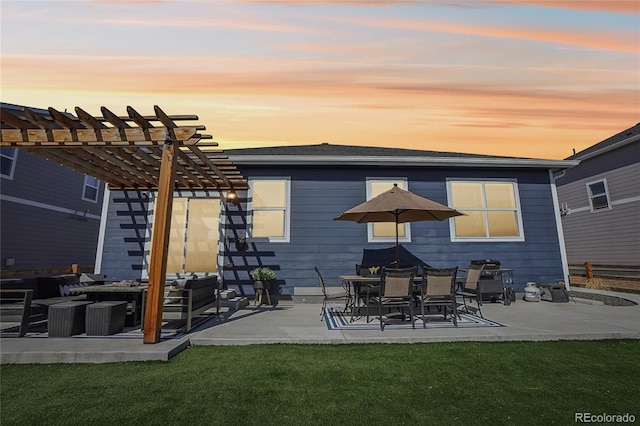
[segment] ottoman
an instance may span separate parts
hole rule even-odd
[[[127,310],[127,301],[104,301],[91,304],[86,307],[86,334],[94,336],[105,336],[114,334],[122,331],[124,327]]]
[[[65,337],[85,333],[85,328],[86,306],[92,302],[84,301],[69,301],[56,304],[50,305],[48,311],[48,337]]]

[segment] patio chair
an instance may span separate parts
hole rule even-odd
[[[426,328],[427,317],[425,313],[425,307],[428,309],[433,306],[437,307],[443,314],[445,321],[447,318],[447,310],[450,308],[454,325],[457,327],[457,320],[458,316],[456,298],[456,285],[457,267],[453,268],[439,269],[425,267],[423,270],[421,291],[418,300],[421,307],[421,313],[423,321],[423,328]]]
[[[402,316],[404,320],[404,309],[408,307],[412,327],[415,328],[415,318],[413,308],[413,281],[417,271],[416,267],[411,268],[403,268],[397,269],[383,268],[381,278],[378,294],[374,296],[369,289],[367,296],[367,322],[369,315],[369,308],[370,304],[377,304],[381,330],[383,331],[386,323],[384,312],[388,310],[400,308]]]
[[[365,306],[367,306],[367,294],[378,295],[379,283],[353,281],[354,297],[354,309],[352,310],[351,321],[352,323],[354,320],[355,310],[360,311],[361,304],[364,302]],[[364,277],[380,277],[380,268],[374,271],[367,267],[357,264],[355,268],[357,275]]]
[[[322,290],[323,298],[323,302],[321,312],[321,322],[324,318],[323,314],[329,300],[339,300],[344,299],[345,303],[345,307],[343,311],[345,313],[350,304],[352,299],[350,294],[346,290],[344,291],[333,293],[328,293],[325,284],[324,280],[318,268],[314,267],[316,273],[318,278],[319,284]]]
[[[476,301],[477,307],[477,311],[483,319],[483,315],[481,311],[482,299],[481,289],[479,282],[484,265],[470,264],[466,272],[466,276],[461,289],[455,294],[462,296],[464,307],[466,312],[469,313],[468,306],[465,300],[468,298]]]

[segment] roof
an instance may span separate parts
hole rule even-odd
[[[555,170],[559,170],[577,165],[579,161],[553,160],[546,160],[526,158],[483,155],[476,154],[395,148],[345,145],[337,145],[326,143],[318,144],[237,149],[225,150],[229,157],[235,164],[277,164],[281,165],[290,164],[324,165],[339,164],[361,165],[414,166],[463,166],[486,167],[528,167],[549,168]]]
[[[127,107],[127,116],[118,116],[105,107],[101,108],[102,116],[93,116],[78,107],[74,108],[77,116],[50,108],[45,110],[4,103],[0,103],[0,146],[20,148],[72,169],[97,178],[108,183],[111,188],[122,189],[155,189],[159,187],[160,171],[164,149],[171,144],[178,144],[175,172],[175,189],[213,189],[220,190],[247,187],[246,181],[224,153],[220,150],[212,149],[205,154],[198,146],[216,147],[217,143],[198,144],[202,139],[211,139],[210,135],[199,134],[206,128],[202,125],[179,125],[178,122],[199,120],[196,115],[167,115],[158,106],[154,107],[155,115],[143,116],[131,107]]]
[[[568,160],[577,159],[584,160],[599,155],[603,154],[612,150],[636,141],[640,140],[640,122],[634,126],[604,140],[581,151],[567,158]]]

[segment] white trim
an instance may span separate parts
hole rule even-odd
[[[613,205],[628,204],[626,203],[639,202],[640,200],[640,196],[633,196],[635,197],[630,197],[618,200],[610,200],[610,204]]]
[[[15,148],[13,148],[14,151],[14,156],[12,157],[4,156],[4,157],[12,159],[11,168],[9,175],[0,174],[0,177],[5,179],[12,180],[13,180],[15,170],[16,166],[19,149]],[[12,148],[12,147],[5,147],[8,148]]]
[[[76,210],[39,202],[31,200],[24,199],[3,194],[0,194],[0,201],[12,202],[33,207],[61,213],[69,214],[79,218],[83,218],[99,220],[101,219],[101,216],[93,214],[88,213],[85,211]]]
[[[587,193],[587,195],[591,212],[594,213],[611,210],[612,206],[610,194],[608,189],[608,185],[606,177],[589,182],[585,182]],[[593,195],[590,186],[591,185],[600,183],[601,181],[604,185],[604,194],[607,200],[607,207],[605,208],[593,209]]]
[[[455,220],[450,220],[449,225],[451,242],[489,242],[493,243],[504,242],[524,242],[525,240],[523,221],[519,192],[519,187],[517,179],[481,178],[447,178],[446,184],[447,190],[448,206],[453,208],[452,203],[451,183],[456,182],[466,182],[489,183],[493,182],[504,183],[511,183],[514,191],[515,205],[515,209],[517,217],[518,232],[519,236],[513,237],[457,237],[455,230]],[[487,222],[488,218],[485,214],[485,225],[488,233],[489,228]],[[486,197],[484,193],[484,185],[482,185],[483,195],[483,202],[486,202]],[[490,210],[483,206],[483,212]]]
[[[285,185],[285,210],[284,237],[267,237],[270,243],[289,243],[290,239],[291,189],[291,176],[261,176],[257,177],[249,178],[249,183],[247,211],[251,213],[247,215],[247,236],[252,238],[253,209],[252,204],[253,188],[250,182],[259,181],[264,181],[268,180],[273,181],[283,181]]]
[[[85,174],[84,176],[84,180],[82,194],[82,200],[93,203],[97,203],[99,198],[100,192],[101,181],[98,179],[94,177]],[[96,194],[95,199],[85,197],[86,187],[92,188],[96,190]],[[94,186],[86,181],[89,179],[91,179],[96,181],[96,186]]]
[[[408,191],[408,179],[405,177],[366,177],[366,200],[368,201],[374,197],[371,194],[371,183],[383,181],[384,182],[401,183],[404,185],[400,188]],[[372,243],[391,242],[395,244],[396,241],[395,236],[385,237],[373,237],[373,223],[367,223],[367,242]],[[405,237],[398,237],[398,242],[400,243],[404,242],[411,243],[411,230],[410,223],[404,223],[405,233]]]
[[[627,204],[629,203],[640,202],[640,196],[636,196],[634,197],[630,197],[618,200],[610,200],[610,205],[615,206]],[[568,215],[576,213],[587,212],[591,212],[591,208],[589,204],[588,206],[577,207],[575,208],[570,208]],[[600,209],[603,211],[607,211],[612,209]],[[601,210],[597,210],[594,212],[598,212]]]
[[[256,155],[228,154],[229,159],[235,164],[310,164],[317,165],[350,164],[380,166],[399,166],[403,167],[412,166],[470,166],[484,168],[509,167],[534,168],[551,168],[557,170],[576,166],[581,162],[577,160],[548,160],[523,158],[477,157],[427,157],[405,156],[333,156],[321,155],[317,156],[303,155],[270,155],[266,154]]]
[[[561,213],[560,215],[559,200],[555,180],[552,171],[549,170],[550,186],[553,202],[558,240],[560,248],[561,259],[564,278],[565,287],[568,292],[570,289],[570,285],[568,261],[563,231]]]
[[[607,146],[585,154],[578,153],[573,157],[581,160],[585,160],[605,153],[621,147],[636,141],[640,140],[640,133],[630,137],[619,141]]]
[[[111,192],[106,185],[103,197],[102,210],[99,230],[98,239],[95,262],[94,267],[94,273],[97,274],[101,273],[102,260],[104,251],[104,244],[105,238],[109,204]]]

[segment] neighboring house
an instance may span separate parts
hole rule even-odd
[[[81,266],[94,266],[104,191],[104,184],[92,177],[82,174],[30,153],[25,149],[2,147],[0,153],[0,254],[1,264],[2,271],[68,268],[75,262]],[[2,102],[1,108],[20,112],[22,107]],[[32,109],[47,116],[47,110]]]
[[[196,191],[175,191],[170,247],[171,253],[166,273],[215,272],[222,276],[224,285],[248,294],[253,293],[248,272],[257,265],[268,265],[277,271],[277,280],[283,294],[293,294],[296,287],[318,287],[313,268],[317,265],[331,285],[338,285],[338,275],[353,273],[365,249],[385,248],[395,245],[394,228],[389,224],[363,224],[333,221],[339,214],[389,188],[396,182],[402,188],[465,212],[466,216],[442,222],[418,222],[401,226],[400,244],[432,267],[467,266],[472,259],[498,259],[504,268],[513,268],[517,289],[522,290],[527,282],[556,282],[568,278],[568,273],[553,174],[576,165],[577,161],[528,159],[414,150],[321,144],[315,145],[229,150],[224,151],[249,183],[249,191],[238,191],[238,198],[232,203],[223,198],[229,195]],[[101,251],[101,271],[114,279],[144,279],[147,273],[148,251],[154,192],[112,191],[104,214],[106,220]],[[246,237],[247,248],[235,248],[235,240]]]
[[[558,187],[558,196],[563,216],[564,235],[569,264],[582,264],[586,262],[597,264],[623,266],[640,266],[640,123],[567,158],[567,160],[580,160],[580,165],[563,172],[556,179]]]

